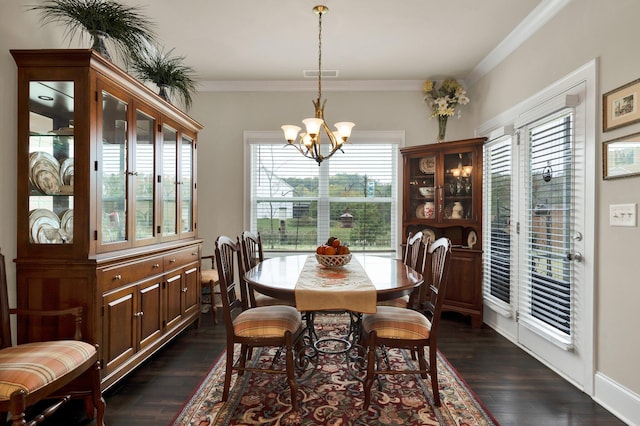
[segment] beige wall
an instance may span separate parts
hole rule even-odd
[[[463,109],[463,119],[450,121],[447,139],[472,138],[474,128],[596,57],[600,59],[600,94],[640,77],[639,40],[636,20],[640,15],[640,3],[636,0],[573,0],[561,13],[475,86],[471,92],[471,103]],[[315,93],[239,93],[201,93],[195,97],[191,115],[205,125],[198,148],[199,218],[199,233],[206,241],[206,249],[211,251],[214,238],[220,234],[234,235],[243,229],[243,130],[278,130],[281,124],[295,122],[312,114]],[[598,166],[597,210],[596,319],[596,371],[638,396],[640,392],[640,375],[636,360],[640,351],[640,333],[637,316],[640,293],[640,263],[638,255],[639,228],[612,228],[608,226],[608,204],[622,202],[640,202],[640,177],[603,182]],[[16,68],[8,50],[15,48],[64,48],[69,46],[55,26],[41,27],[33,13],[25,12],[25,2],[4,2],[0,38],[0,126],[2,130],[0,165],[0,222],[0,247],[8,260],[10,285],[14,283],[15,269],[11,261],[15,257],[16,245],[15,225],[16,219]],[[436,122],[428,120],[420,90],[413,92],[326,92],[326,115],[329,122],[349,119],[357,123],[355,130],[405,130],[406,146],[430,143],[436,138]],[[604,134],[598,133],[598,164],[600,164],[600,143],[605,140],[640,130],[638,124]]]
[[[557,16],[502,63],[477,83],[469,94],[479,105],[474,110],[474,121],[481,124],[525,99],[595,58],[599,58],[598,101],[600,105],[601,94],[634,80],[640,78],[640,56],[638,52],[639,35],[637,29],[637,19],[640,14],[640,3],[636,0],[618,0],[611,2],[596,0],[571,1]],[[595,371],[635,393],[636,421],[640,418],[638,403],[640,391],[640,372],[637,361],[640,350],[640,333],[637,302],[640,298],[640,267],[639,254],[640,228],[610,228],[608,220],[608,205],[614,203],[640,203],[640,177],[607,181],[602,181],[601,154],[602,141],[629,134],[640,132],[640,123],[602,134],[601,113],[599,109],[595,144],[597,152],[596,183],[596,208],[595,345]]]

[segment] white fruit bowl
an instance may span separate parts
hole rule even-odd
[[[331,268],[340,267],[344,266],[350,262],[352,258],[352,254],[340,255],[325,255],[315,254],[316,258],[319,263],[324,266]]]

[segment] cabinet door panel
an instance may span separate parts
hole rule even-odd
[[[106,374],[108,374],[134,354],[136,350],[136,336],[133,319],[136,312],[137,300],[137,286],[132,286],[108,295],[104,297],[104,329],[103,352]]]
[[[156,140],[155,136],[156,118],[137,109],[135,118],[136,122],[133,158],[134,193],[135,193],[133,208],[135,212],[134,224],[136,242],[152,240],[155,236],[154,228],[155,220],[155,174]]]
[[[199,269],[197,263],[192,267],[186,268],[184,274],[184,285],[185,283],[184,292],[184,312],[186,316],[193,311],[199,309],[198,303],[199,299]]]
[[[162,325],[161,302],[162,295],[161,290],[161,278],[139,285],[140,303],[139,328],[140,330],[139,349],[142,349],[157,339],[162,334]]]
[[[165,237],[177,236],[178,230],[177,224],[178,216],[177,203],[178,199],[177,184],[177,160],[178,150],[177,131],[165,124],[163,127],[162,160],[162,236]]]
[[[166,279],[166,302],[165,309],[166,327],[170,328],[171,327],[182,318],[182,299],[183,279],[182,275],[179,271],[175,274]]]

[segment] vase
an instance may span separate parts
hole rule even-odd
[[[108,34],[102,31],[97,30],[91,33],[93,43],[91,47],[94,50],[110,61],[112,61],[110,56],[106,47],[105,41],[108,37]]]
[[[169,85],[164,84],[160,84],[158,85],[159,89],[159,96],[164,100],[170,103],[171,102],[169,96]]]
[[[439,117],[438,115],[438,137],[437,141],[442,143],[445,139],[446,128],[447,124],[448,116],[444,115],[440,115]]]

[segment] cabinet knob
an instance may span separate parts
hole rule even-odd
[[[192,252],[191,255],[193,256],[197,256],[198,252]]]
[[[141,311],[136,313],[133,315],[136,317],[141,317],[145,314]]]
[[[189,288],[185,287],[180,290],[184,293],[185,293],[189,290],[187,289]]]
[[[123,277],[119,274],[116,274],[113,278],[113,280],[121,280],[122,278]]]
[[[153,263],[153,268],[158,268],[161,266],[157,263],[155,263],[154,265]]]
[[[169,262],[171,263],[175,263],[176,261],[175,257],[174,259],[170,259]]]

